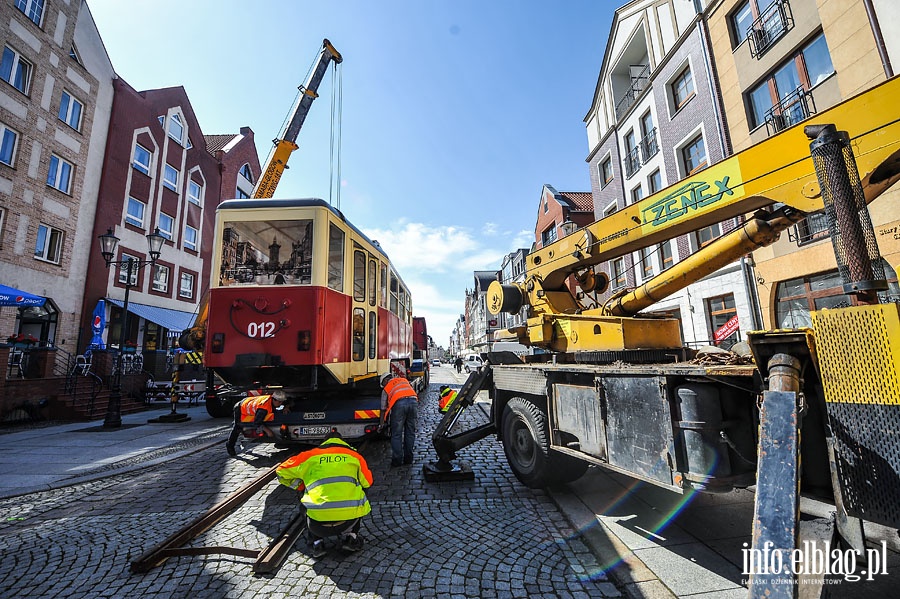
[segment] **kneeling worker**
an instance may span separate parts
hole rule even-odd
[[[262,428],[265,434],[270,437],[274,437],[274,432],[263,423],[274,420],[275,410],[281,408],[287,412],[288,409],[283,391],[279,390],[270,395],[250,396],[234,406],[234,425],[226,444],[227,453],[232,457],[236,457],[236,443],[243,429],[242,424],[253,424]]]
[[[308,539],[312,546],[314,557],[320,557],[326,553],[324,537],[342,535],[342,549],[346,551],[359,551],[364,543],[359,535],[362,517],[370,513],[371,509],[365,490],[371,486],[373,478],[365,459],[341,438],[340,434],[334,431],[318,447],[298,454],[279,465],[276,472],[279,483],[303,493],[300,502],[306,508]]]
[[[439,389],[439,411],[442,413],[446,413],[455,401],[457,397],[457,391],[453,390],[447,385],[442,385]]]

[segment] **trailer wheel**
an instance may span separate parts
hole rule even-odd
[[[504,450],[508,461],[516,477],[526,486],[532,488],[539,488],[572,481],[582,476],[587,469],[587,463],[567,455],[551,452],[546,413],[531,402],[522,398],[516,397],[510,400],[504,409],[502,424]]]

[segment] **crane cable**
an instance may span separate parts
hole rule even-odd
[[[340,209],[341,167],[342,97],[342,70],[338,68],[338,63],[333,63],[333,69],[331,107],[330,167],[329,174],[329,203]]]

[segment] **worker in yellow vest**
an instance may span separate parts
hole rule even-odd
[[[313,557],[322,557],[326,552],[325,537],[342,536],[342,550],[354,552],[362,548],[364,542],[359,534],[362,517],[370,513],[371,508],[365,492],[373,482],[373,477],[365,459],[352,447],[343,440],[335,429],[318,447],[301,453],[281,463],[276,470],[279,483],[303,493],[300,502],[306,510],[308,542],[312,545]]]
[[[277,391],[273,394],[269,395],[250,396],[234,406],[234,425],[226,444],[226,450],[230,456],[236,457],[236,443],[243,429],[243,424],[253,424],[261,428],[267,436],[274,437],[274,432],[263,423],[274,420],[276,410],[280,409],[284,411],[288,410],[284,396],[281,391]]]
[[[407,379],[401,376],[395,376],[389,372],[381,376],[380,382],[383,389],[382,402],[383,426],[390,420],[392,458],[391,467],[395,467],[413,462],[417,421],[417,407],[418,397],[416,391]]]
[[[443,413],[447,412],[457,398],[457,391],[452,389],[446,385],[442,385],[439,389],[439,411]]]

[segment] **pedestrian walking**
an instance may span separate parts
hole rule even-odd
[[[454,362],[455,367],[457,372],[461,373],[462,368],[463,364],[463,361],[461,357],[457,356]]]
[[[252,424],[261,428],[267,436],[274,437],[274,432],[263,423],[273,421],[277,409],[288,410],[284,396],[280,391],[270,395],[251,396],[236,404],[233,411],[234,417],[233,428],[226,443],[226,450],[230,456],[236,457],[236,443],[243,429],[242,424]]]
[[[417,422],[417,406],[418,400],[417,393],[406,378],[388,373],[381,376],[380,382],[383,389],[381,401],[383,418],[382,427],[390,421],[392,458],[391,467],[412,463]]]
[[[307,540],[312,547],[313,557],[321,557],[327,552],[325,537],[341,536],[341,549],[352,552],[358,551],[364,546],[360,533],[362,518],[372,511],[365,491],[373,484],[373,477],[365,459],[334,430],[318,447],[303,452],[281,463],[276,470],[278,482],[302,494],[300,501],[306,511],[307,523]]]

